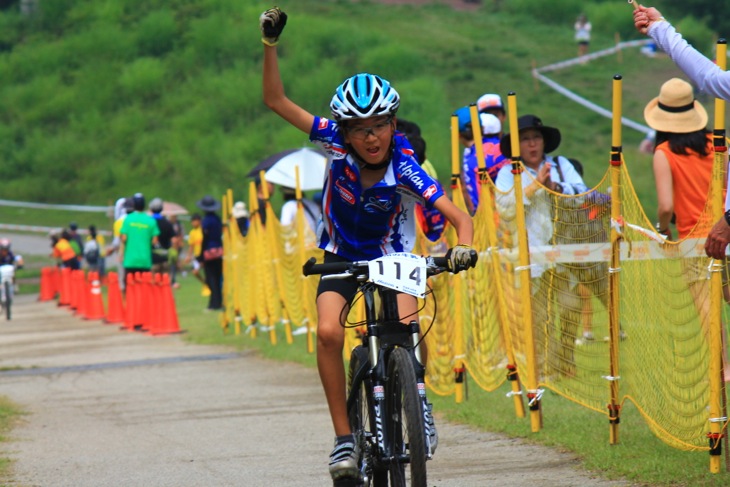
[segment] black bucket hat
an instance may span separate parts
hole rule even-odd
[[[546,155],[559,147],[561,140],[561,136],[560,132],[557,128],[545,126],[540,118],[534,115],[529,114],[519,117],[518,122],[518,130],[521,131],[525,129],[537,129],[542,133],[544,141],[544,151]],[[505,134],[500,141],[500,149],[503,155],[508,158],[511,157],[511,143],[510,134]]]
[[[197,202],[197,207],[204,211],[209,212],[213,212],[219,210],[221,206],[220,202],[209,195],[207,195]]]

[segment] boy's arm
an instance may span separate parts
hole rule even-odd
[[[297,128],[307,134],[311,132],[314,116],[289,99],[285,93],[279,70],[276,44],[286,22],[286,15],[277,8],[272,8],[263,13],[260,18],[260,25],[262,32],[264,47],[263,76],[263,95],[264,103],[276,113]]]
[[[434,208],[441,212],[446,219],[453,225],[457,233],[458,241],[458,245],[464,245],[471,246],[473,239],[473,224],[472,219],[468,214],[457,207],[448,197],[444,195],[437,199],[434,203]]]

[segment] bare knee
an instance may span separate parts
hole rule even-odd
[[[317,338],[318,348],[326,350],[341,350],[344,345],[344,331],[338,323],[330,323],[319,321],[317,332]]]

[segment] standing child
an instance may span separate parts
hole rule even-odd
[[[263,95],[266,105],[324,149],[331,160],[324,184],[322,223],[318,237],[320,248],[325,250],[325,262],[370,260],[389,253],[411,251],[415,242],[414,208],[418,200],[439,210],[456,229],[459,244],[447,253],[453,272],[475,266],[476,254],[471,248],[473,229],[471,218],[455,206],[413,157],[413,150],[402,134],[396,134],[396,115],[400,102],[399,95],[389,82],[376,75],[362,73],[348,78],[337,88],[330,104],[333,120],[313,115],[286,97],[279,70],[276,44],[287,20],[287,15],[276,7],[263,13],[260,18],[264,46],[263,79]],[[320,280],[318,291],[317,363],[335,432],[335,447],[330,457],[329,471],[333,479],[357,476],[358,450],[347,417],[345,377],[343,358],[344,334],[342,323],[349,311],[349,304],[357,289],[357,282],[337,280]],[[402,294],[397,299],[405,323],[413,320],[418,312],[415,297]],[[435,430],[429,417],[427,432],[435,445]]]
[[[575,33],[575,39],[578,45],[578,56],[582,56],[588,53],[589,46],[592,27],[585,14],[581,13],[578,17],[574,25]]]
[[[202,283],[201,295],[205,297],[210,296],[210,290],[203,275],[201,275],[201,268],[203,234],[201,224],[201,216],[198,214],[193,214],[191,218],[191,229],[187,238],[188,248],[188,252],[184,262],[192,265],[192,275]]]

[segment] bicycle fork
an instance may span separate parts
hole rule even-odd
[[[413,349],[414,361],[414,367],[416,376],[418,392],[421,403],[421,409],[423,420],[425,436],[426,452],[428,459],[432,459],[433,455],[431,440],[432,436],[431,427],[431,422],[429,416],[431,414],[431,407],[428,402],[425,381],[425,363],[423,365],[420,350],[420,330],[419,323],[415,320],[410,322],[409,327],[409,331],[411,335],[411,341]]]

